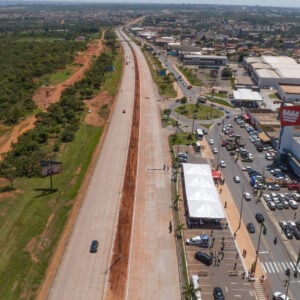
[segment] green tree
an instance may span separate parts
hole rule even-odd
[[[221,76],[225,78],[231,78],[232,76],[232,72],[229,66],[228,68],[227,65],[222,71]]]

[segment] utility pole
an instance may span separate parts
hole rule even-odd
[[[251,270],[251,274],[253,271],[253,277],[255,274],[257,263],[259,251],[261,238],[262,231],[262,227],[264,227],[264,223],[262,221],[260,225],[260,227],[259,238],[257,247],[256,252],[256,253],[255,261],[253,265],[253,270]]]

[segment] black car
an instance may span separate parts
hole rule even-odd
[[[300,240],[300,231],[296,229],[293,231],[294,236],[296,240]]]
[[[90,253],[96,253],[98,249],[98,241],[97,240],[93,240],[90,247]]]
[[[250,233],[255,233],[255,228],[253,224],[254,223],[248,223],[247,225],[247,229],[249,232]]]
[[[213,257],[210,255],[204,252],[198,251],[195,255],[195,259],[196,259],[204,264],[208,266],[212,264],[213,262]]]
[[[288,240],[289,239],[293,239],[293,232],[289,227],[285,227],[283,230],[284,233]]]
[[[221,288],[219,287],[215,287],[213,291],[213,295],[215,300],[225,300],[225,297],[223,292]]]
[[[255,217],[258,223],[260,223],[264,222],[264,216],[262,214],[258,213],[254,215],[256,216]]]

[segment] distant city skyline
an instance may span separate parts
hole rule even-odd
[[[41,0],[36,2],[40,2],[40,3],[45,2],[71,2],[94,3],[141,3],[139,4],[145,3],[150,4],[148,3],[159,4],[209,4],[214,5],[212,4],[221,5],[237,5],[241,6],[245,5],[249,6],[276,7],[295,7],[300,8],[300,0],[288,0],[284,1],[280,0],[263,0],[265,1],[257,0],[250,0],[252,1],[246,0],[186,0],[188,1],[180,0],[64,0],[60,1],[56,0]],[[25,0],[25,2],[35,2],[35,0],[28,1]],[[11,2],[7,0],[3,2]],[[11,1],[15,3],[17,1]]]

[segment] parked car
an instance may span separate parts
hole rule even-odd
[[[261,213],[257,213],[256,212],[255,217],[258,223],[260,223],[264,222],[264,217]]]
[[[235,183],[240,183],[240,177],[238,176],[233,176],[233,179]]]
[[[294,236],[296,240],[300,240],[300,231],[296,229],[293,231]]]
[[[275,205],[274,201],[271,200],[270,202],[269,200],[267,204],[270,210],[276,210],[276,203]]]
[[[248,223],[247,225],[247,229],[249,232],[250,233],[255,233],[255,228],[253,224],[254,223]]]
[[[203,234],[187,239],[186,241],[186,245],[199,246],[203,246],[201,247],[208,248],[209,246],[209,238],[207,234]]]
[[[288,226],[286,221],[279,221],[279,226],[280,226],[282,230]]]
[[[289,200],[289,204],[292,209],[297,209],[298,207],[298,203],[294,200]]]
[[[195,259],[196,259],[204,264],[208,266],[212,264],[213,262],[213,257],[210,255],[204,252],[199,251],[195,253]]]
[[[272,184],[268,185],[268,187],[269,190],[279,191],[280,190],[280,186],[277,184]]]
[[[213,139],[209,139],[209,144],[212,145],[214,144],[214,140]]]
[[[293,232],[289,227],[285,227],[283,230],[284,233],[288,240],[289,239],[293,239]]]
[[[272,200],[271,196],[268,194],[263,194],[263,197],[265,200],[267,202]]]
[[[215,287],[213,291],[214,300],[225,300],[225,297],[223,292],[221,288],[219,287]]]
[[[90,253],[96,253],[98,249],[98,241],[97,240],[93,240],[91,243],[90,248]]]

